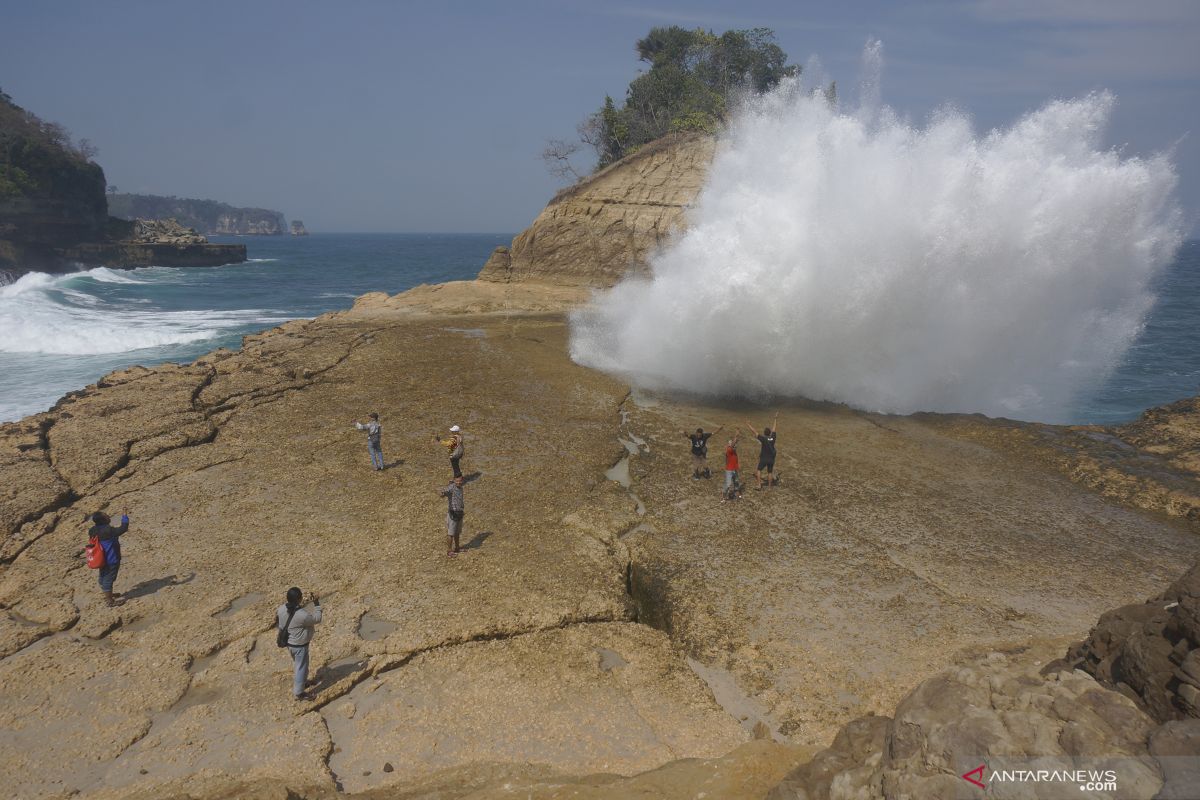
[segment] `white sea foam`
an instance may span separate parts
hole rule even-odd
[[[1126,157],[1101,142],[1115,99],[1105,92],[1047,104],[1006,129],[977,134],[966,114],[940,109],[923,127],[912,126],[879,102],[879,47],[868,46],[862,103],[842,110],[794,80],[748,103],[724,133],[707,182],[690,215],[688,230],[651,260],[651,277],[623,282],[572,317],[571,355],[577,362],[622,375],[639,387],[761,399],[804,396],[889,412],[960,411],[1050,420],[1063,419],[1073,396],[1103,380],[1136,336],[1154,299],[1148,286],[1182,241],[1181,216],[1171,196],[1177,180],[1168,156]]]
[[[86,355],[124,352],[209,339],[228,329],[250,324],[270,324],[285,321],[288,317],[257,309],[225,311],[198,310],[180,311],[160,311],[131,306],[140,299],[116,305],[81,289],[81,279],[109,283],[144,283],[100,268],[79,273],[56,275],[35,272],[24,275],[12,284],[0,287],[0,352]]]
[[[141,284],[146,282],[132,278],[125,270],[120,272],[104,267],[100,267],[87,271],[85,274],[93,280],[104,283],[125,284]]]

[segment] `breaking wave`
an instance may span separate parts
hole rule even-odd
[[[144,298],[117,302],[103,294],[101,284],[125,285],[150,283],[149,279],[134,277],[104,267],[59,276],[32,271],[0,289],[0,352],[72,355],[112,354],[203,340],[220,335],[225,330],[252,323],[273,324],[288,318],[255,309],[227,311],[163,311],[145,307]],[[167,272],[161,268],[151,268],[147,273]]]
[[[724,133],[704,188],[690,213],[688,229],[650,261],[650,277],[626,280],[572,316],[571,356],[579,363],[621,375],[640,387],[752,398],[807,397],[886,412],[959,411],[1052,421],[1066,417],[1072,398],[1103,381],[1133,341],[1154,301],[1150,285],[1182,241],[1181,215],[1171,196],[1178,178],[1167,154],[1127,158],[1101,141],[1115,101],[1106,91],[1049,103],[1006,128],[978,134],[966,113],[942,108],[922,127],[907,122],[878,101],[880,50],[876,42],[867,48],[861,103],[848,110],[794,79],[745,104]]]

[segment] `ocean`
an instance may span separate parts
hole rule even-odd
[[[213,242],[245,243],[249,262],[212,268],[144,268],[129,270],[99,268],[65,275],[27,274],[13,284],[0,287],[0,421],[9,421],[50,408],[65,392],[80,388],[118,368],[167,362],[188,362],[218,347],[237,348],[244,334],[260,331],[290,320],[350,308],[355,297],[374,290],[393,294],[420,284],[473,278],[496,246],[510,244],[513,234],[315,234],[305,237],[208,237]]]
[[[28,274],[12,285],[0,286],[0,421],[10,421],[48,408],[63,394],[93,382],[110,371],[136,364],[187,362],[217,347],[238,348],[241,336],[288,321],[351,307],[354,297],[370,291],[400,292],[415,285],[473,278],[494,247],[509,244],[512,234],[317,234],[307,237],[210,237],[213,242],[244,242],[250,262],[222,267],[185,269],[154,267],[131,270],[95,269],[64,275]],[[1101,388],[1077,400],[1069,422],[1111,424],[1134,420],[1145,408],[1200,394],[1200,241],[1188,241],[1156,284],[1158,300],[1140,335]]]

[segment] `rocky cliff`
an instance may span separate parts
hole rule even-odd
[[[711,137],[693,134],[664,137],[557,194],[529,227],[515,238],[509,248],[497,248],[479,275],[480,280],[506,282],[552,281],[556,283],[583,286],[611,286],[631,270],[643,270],[648,256],[683,225],[685,212],[702,188],[716,145]]]
[[[103,169],[91,161],[91,146],[74,144],[61,127],[42,120],[11,102],[7,95],[0,93],[0,282],[10,281],[31,270],[61,271],[83,266],[208,266],[245,261],[244,245],[210,245],[201,237],[184,240],[165,228],[122,220],[108,215]]]
[[[0,268],[12,268],[24,261],[49,261],[54,259],[53,247],[105,239],[108,219],[105,202],[105,176],[102,169],[74,145],[62,127],[44,121],[13,103],[7,95],[0,93]]]
[[[289,231],[282,212],[259,208],[238,208],[219,201],[151,195],[117,193],[109,196],[109,213],[118,218],[127,219],[141,218],[156,219],[174,218],[184,225],[205,234],[218,235],[281,235]]]

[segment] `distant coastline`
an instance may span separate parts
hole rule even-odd
[[[112,192],[107,195],[109,214],[120,219],[160,219],[173,218],[183,225],[206,235],[283,235],[290,230],[281,211],[254,207],[236,207],[226,203],[213,200],[142,194]]]

